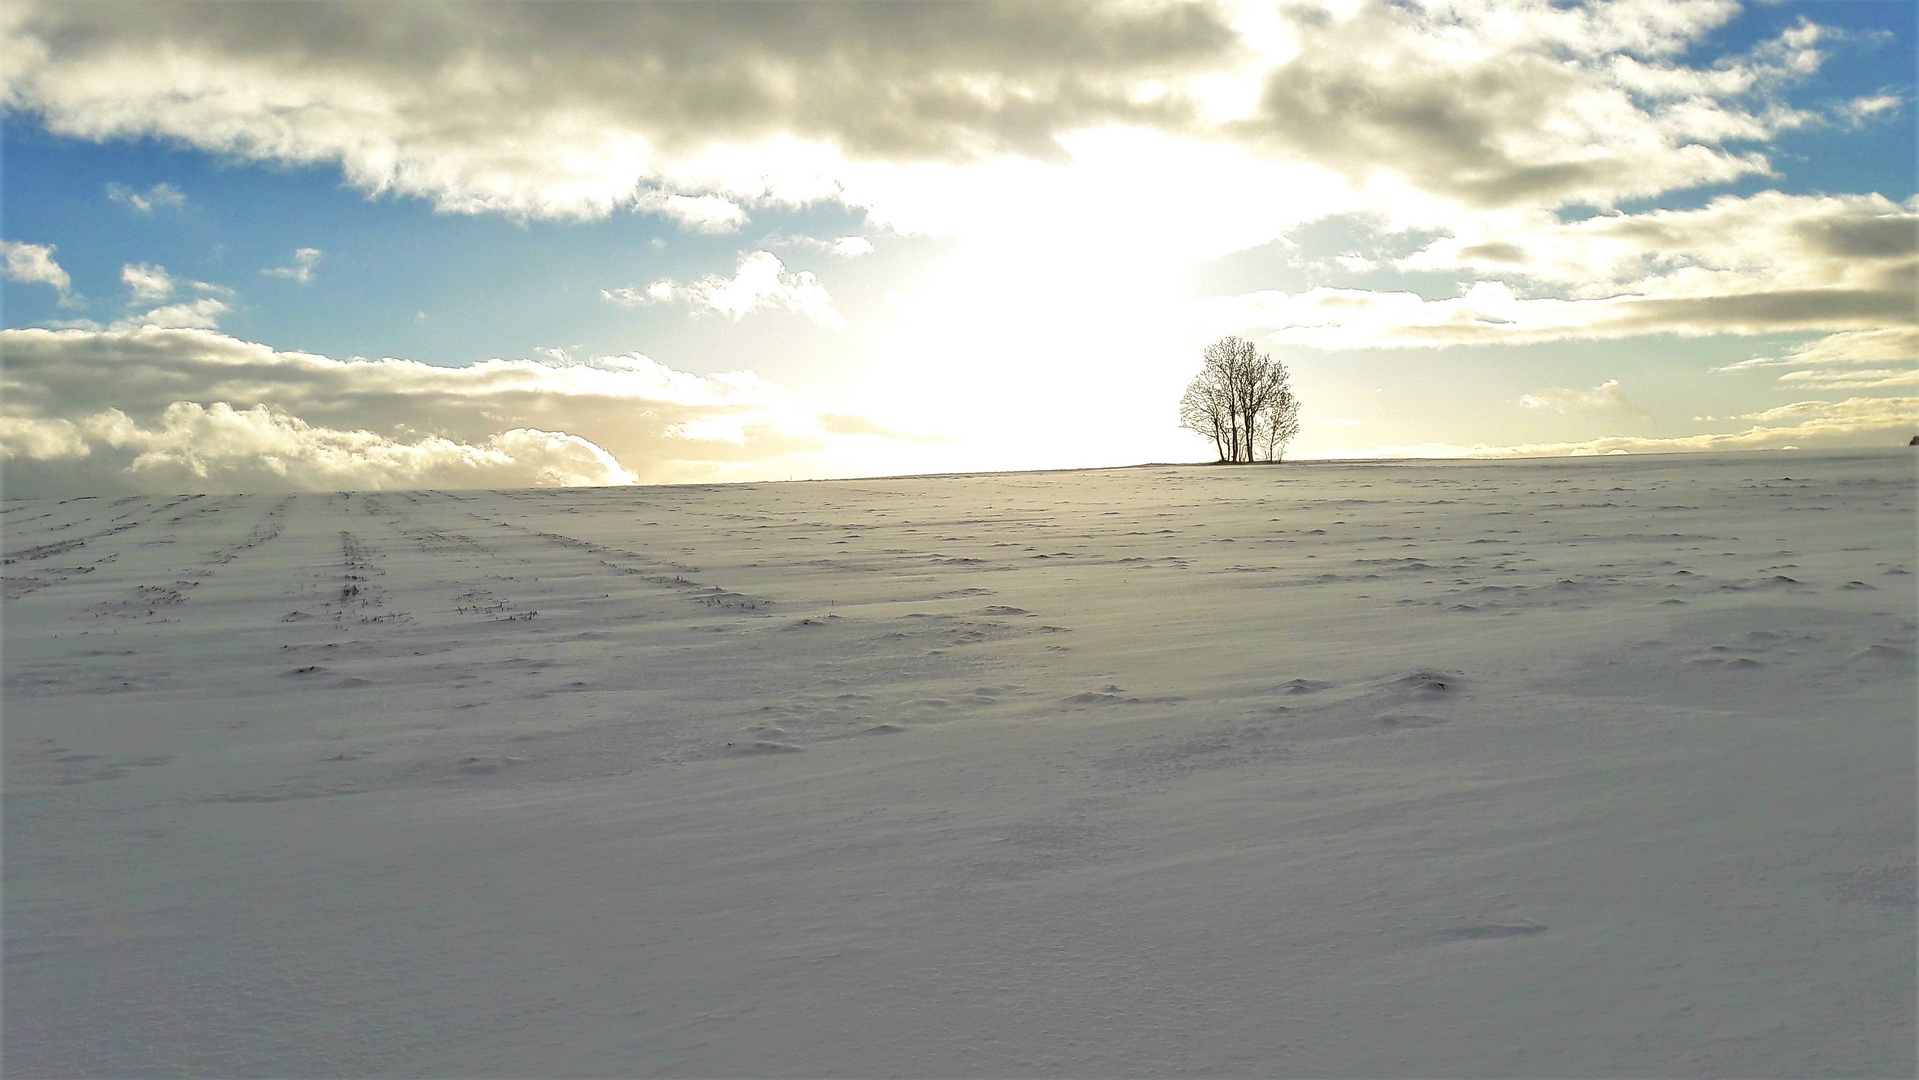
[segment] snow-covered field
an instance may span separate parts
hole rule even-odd
[[[1910,451],[1075,472],[716,487],[9,502],[5,505],[5,1060],[7,1074],[436,1075],[1915,1074],[1915,469]]]

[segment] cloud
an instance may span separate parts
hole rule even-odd
[[[1756,422],[1744,430],[1665,438],[1610,436],[1585,441],[1515,444],[1511,445],[1432,443],[1329,450],[1324,457],[1479,457],[1486,458],[1580,456],[1620,453],[1659,453],[1860,446],[1865,445],[1901,446],[1919,429],[1919,397],[1856,397],[1837,402],[1818,400],[1802,401],[1733,418]]]
[[[1724,196],[1697,210],[1605,215],[1577,222],[1524,220],[1495,235],[1476,233],[1439,240],[1400,262],[1405,270],[1461,269],[1500,276],[1473,282],[1454,297],[1429,299],[1416,293],[1321,287],[1294,294],[1267,291],[1215,300],[1211,319],[1229,327],[1272,329],[1275,340],[1331,348],[1514,344],[1573,339],[1610,339],[1661,333],[1695,336],[1806,331],[1876,331],[1919,323],[1913,299],[1919,261],[1919,198],[1900,204],[1880,196],[1794,196],[1768,191],[1748,198]],[[1569,283],[1568,296],[1526,295]]]
[[[106,188],[109,199],[142,214],[151,214],[155,211],[164,209],[179,210],[186,208],[185,194],[169,183],[158,183],[143,193],[118,183],[109,183]]]
[[[873,244],[862,236],[844,236],[832,241],[827,249],[833,255],[844,258],[854,258],[871,253],[875,250]]]
[[[1750,196],[1720,195],[1700,209],[1601,214],[1569,223],[1549,214],[1470,219],[1456,223],[1456,235],[1442,237],[1399,262],[1401,269],[1417,271],[1463,271],[1577,288],[1575,295],[1595,298],[1630,290],[1694,294],[1731,291],[1727,285],[1799,288],[1844,286],[1887,287],[1912,267],[1919,248],[1919,199],[1899,203],[1880,195],[1800,196],[1765,190]]]
[[[1812,115],[1781,105],[1777,91],[1818,69],[1817,28],[1803,24],[1748,54],[1698,68],[1679,62],[1688,47],[1738,13],[1731,0],[1562,5],[1418,0],[1406,3],[1358,3],[1341,16],[1307,4],[1283,9],[1299,51],[1267,76],[1256,110],[1237,126],[1244,137],[1327,165],[1381,189],[1408,188],[1475,207],[1585,203],[1606,206],[1623,199],[1768,172],[1765,156],[1733,148],[1812,121]]]
[[[1835,334],[1795,347],[1784,358],[1766,363],[1820,366],[1898,362],[1911,363],[1919,362],[1919,327],[1906,326]],[[1715,370],[1727,371],[1738,370],[1762,361],[1747,361]]]
[[[847,259],[857,258],[872,253],[875,249],[870,240],[860,236],[844,236],[829,240],[800,236],[785,236],[777,233],[761,241],[770,246],[799,247]]]
[[[1052,156],[1061,131],[1109,123],[1181,123],[1195,111],[1177,80],[1233,56],[1236,44],[1226,12],[1209,4],[1150,2],[1118,5],[1063,0],[984,7],[925,4],[841,5],[407,5],[382,11],[345,3],[286,9],[157,3],[98,9],[54,3],[21,6],[6,18],[6,100],[63,135],[91,139],[155,136],[246,159],[296,164],[337,163],[358,188],[425,197],[444,210],[563,217],[600,216],[622,206],[661,212],[707,227],[726,223],[733,194],[804,200],[833,194],[814,180],[793,186],[767,163],[797,156],[899,161],[965,161],[1005,153]],[[734,185],[702,182],[685,168],[715,148],[752,151],[723,170]],[[1171,92],[1143,100],[1138,88],[1153,79],[1171,81]]]
[[[1890,94],[1875,94],[1854,99],[1840,108],[1839,114],[1855,126],[1861,126],[1870,120],[1889,119],[1900,111],[1905,103],[1903,98]]]
[[[1621,412],[1643,417],[1652,415],[1650,410],[1643,405],[1630,399],[1624,394],[1619,380],[1613,379],[1587,390],[1555,388],[1523,395],[1520,400],[1521,406],[1530,409],[1549,409],[1558,413],[1579,412]]]
[[[124,331],[147,327],[159,329],[217,329],[220,318],[231,310],[229,304],[211,297],[203,297],[195,300],[159,306],[142,314],[114,321],[110,328],[115,331]]]
[[[1268,242],[1333,213],[1432,238],[1420,267],[1359,247],[1311,272],[1450,274],[1460,289],[1294,289],[1215,301],[1202,316],[1325,348],[1617,338],[1646,334],[1845,334],[1910,324],[1912,258],[1873,253],[1914,209],[1874,197],[1747,199],[1661,214],[1588,213],[1661,192],[1768,175],[1778,133],[1847,116],[1836,102],[1817,115],[1793,103],[1832,43],[1811,23],[1731,56],[1723,43],[1747,37],[1732,1],[1344,0],[1326,5],[1124,2],[826,5],[516,4],[84,5],[24,2],[0,8],[0,97],[11,121],[93,141],[152,137],[235,161],[336,168],[362,193],[425,199],[441,211],[569,220],[648,212],[707,233],[739,229],[761,211],[837,203],[863,233],[956,235],[873,335],[869,411],[916,431],[962,415],[1004,461],[1116,453],[1127,433],[1158,425],[1168,357],[1187,354],[1195,320],[1187,303],[1190,263]],[[841,317],[823,282],[754,251],[730,274],[606,289],[612,304],[679,303],[732,318],[784,309],[835,326]],[[653,427],[668,462],[694,444],[732,468],[765,430],[703,413]],[[1089,385],[1105,396],[1087,414],[1108,416],[1091,438],[1045,428],[1044,402]],[[289,415],[339,431],[388,428],[290,407]],[[1002,388],[1044,382],[1028,415]],[[795,440],[830,438],[815,421],[794,422]],[[593,436],[642,476],[653,466]],[[683,436],[737,430],[745,442]],[[574,431],[532,416],[522,427]]]
[[[135,301],[155,301],[167,299],[173,294],[176,284],[173,278],[163,267],[150,264],[127,264],[122,267],[121,278]]]
[[[1782,356],[1761,356],[1712,369],[1717,373],[1733,373],[1790,367],[1778,376],[1778,382],[1802,389],[1886,389],[1919,385],[1919,325],[1832,334],[1794,347]]]
[[[1784,367],[1793,368],[1780,374],[1779,382],[1807,388],[1864,389],[1919,385],[1919,327],[1905,326],[1833,334],[1796,346],[1782,356],[1761,356],[1712,369],[1717,373],[1733,373]],[[1863,365],[1891,365],[1870,368]]]
[[[205,330],[144,326],[95,331],[4,330],[0,340],[8,362],[0,371],[0,441],[10,494],[180,490],[251,491],[354,487],[514,486],[527,484],[655,482],[781,476],[796,465],[812,473],[860,471],[845,439],[861,417],[822,413],[749,371],[693,376],[641,356],[497,360],[452,369],[403,360],[344,360],[272,349]]]
[[[122,331],[140,327],[217,329],[220,318],[231,310],[230,305],[216,296],[232,297],[233,289],[200,281],[183,282],[158,264],[124,264],[120,276],[134,303],[152,303],[169,299],[184,286],[204,294],[218,294],[155,307],[145,313],[121,319],[112,324],[112,329]],[[72,325],[98,330],[97,324],[86,322]]]
[[[156,303],[172,297],[184,286],[200,293],[218,293],[156,307],[145,313],[115,320],[112,330],[133,330],[139,326],[158,326],[162,328],[193,328],[197,330],[217,330],[223,316],[233,309],[218,296],[232,297],[234,290],[205,282],[182,282],[156,263],[127,263],[121,270],[121,279],[134,303]],[[85,320],[71,325],[98,331],[98,323]]]
[[[260,271],[263,276],[287,279],[302,285],[310,284],[314,279],[314,271],[324,255],[320,249],[309,247],[296,249],[288,266],[267,268]]]
[[[935,436],[922,435],[904,432],[885,426],[865,416],[833,414],[822,414],[819,419],[822,430],[838,435],[872,436],[897,441],[941,442],[950,440]]]
[[[474,445],[432,435],[406,441],[369,432],[318,427],[263,405],[239,411],[223,401],[207,406],[181,400],[166,407],[154,423],[145,426],[113,407],[75,421],[0,417],[0,450],[7,458],[11,483],[44,486],[52,477],[77,472],[114,490],[240,492],[274,490],[560,486],[631,483],[634,478],[602,449],[576,436],[521,427],[494,434]]]
[[[1919,367],[1860,369],[1841,371],[1817,370],[1802,370],[1783,373],[1778,381],[1799,389],[1828,389],[1851,390],[1884,389],[1919,386]]]
[[[683,302],[693,309],[717,312],[734,321],[758,310],[779,309],[801,314],[823,327],[839,329],[845,323],[824,287],[811,271],[787,272],[778,257],[765,250],[741,255],[735,275],[730,278],[714,275],[685,284],[667,280],[656,281],[642,290],[627,287],[602,291],[603,300],[627,307]]]
[[[1222,326],[1270,328],[1272,341],[1331,349],[1519,344],[1568,340],[1616,339],[1662,333],[1692,337],[1877,326],[1911,317],[1911,301],[1890,290],[1814,289],[1746,292],[1690,297],[1631,295],[1590,300],[1521,296],[1503,283],[1481,281],[1454,298],[1430,301],[1415,293],[1319,287],[1297,294],[1269,291],[1229,298],[1215,305],[1209,319]]]
[[[71,276],[52,258],[57,246],[0,240],[0,256],[4,256],[4,267],[0,269],[6,280],[18,283],[34,283],[50,285],[64,295],[71,291]]]
[[[683,227],[699,233],[720,234],[735,231],[749,220],[745,210],[732,200],[714,195],[677,195],[659,196],[648,194],[635,197],[634,208],[658,213],[675,221]]]
[[[410,4],[388,9],[336,2],[283,7],[165,3],[107,6],[48,2],[14,5],[0,25],[7,57],[0,99],[61,135],[94,140],[155,136],[237,159],[295,165],[333,164],[360,190],[423,197],[444,211],[587,219],[625,209],[662,214],[698,231],[731,231],[757,206],[835,201],[866,208],[1002,159],[1068,162],[1075,135],[1120,129],[1243,148],[1275,161],[1330,170],[1398,208],[1423,200],[1482,207],[1599,203],[1768,172],[1764,153],[1743,147],[1822,118],[1783,103],[1782,93],[1822,63],[1822,31],[1806,23],[1742,55],[1688,65],[1687,53],[1737,14],[1732,0],[1554,4],[1453,0],[1280,5],[1205,2],[1060,0],[988,5],[916,4]],[[1864,98],[1833,115],[1887,108]]]

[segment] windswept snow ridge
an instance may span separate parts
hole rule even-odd
[[[1914,461],[1904,452],[1104,471],[717,487],[9,501],[4,506],[5,1064],[9,1075],[741,1075],[1497,1074],[1913,1075],[1915,1028]]]

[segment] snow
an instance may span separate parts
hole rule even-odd
[[[1915,1071],[1915,473],[1904,450],[1482,462],[1159,468],[739,486],[12,501],[5,503],[5,1064],[9,1075],[955,1075],[1309,1074],[1320,1075],[1913,1075]]]

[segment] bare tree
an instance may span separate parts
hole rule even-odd
[[[1289,388],[1289,375],[1283,364],[1262,353],[1250,342],[1232,335],[1208,345],[1202,355],[1202,368],[1181,399],[1181,425],[1213,441],[1220,461],[1243,462],[1278,459],[1286,443],[1296,434],[1298,405]]]
[[[1260,433],[1260,439],[1265,461],[1274,462],[1282,460],[1285,447],[1297,434],[1299,426],[1299,402],[1288,386],[1282,385],[1272,404],[1263,415]],[[1286,374],[1282,366],[1282,377]]]
[[[1181,426],[1212,440],[1220,461],[1227,460],[1230,442],[1227,425],[1228,413],[1214,387],[1204,381],[1203,377],[1189,386],[1180,403]]]

